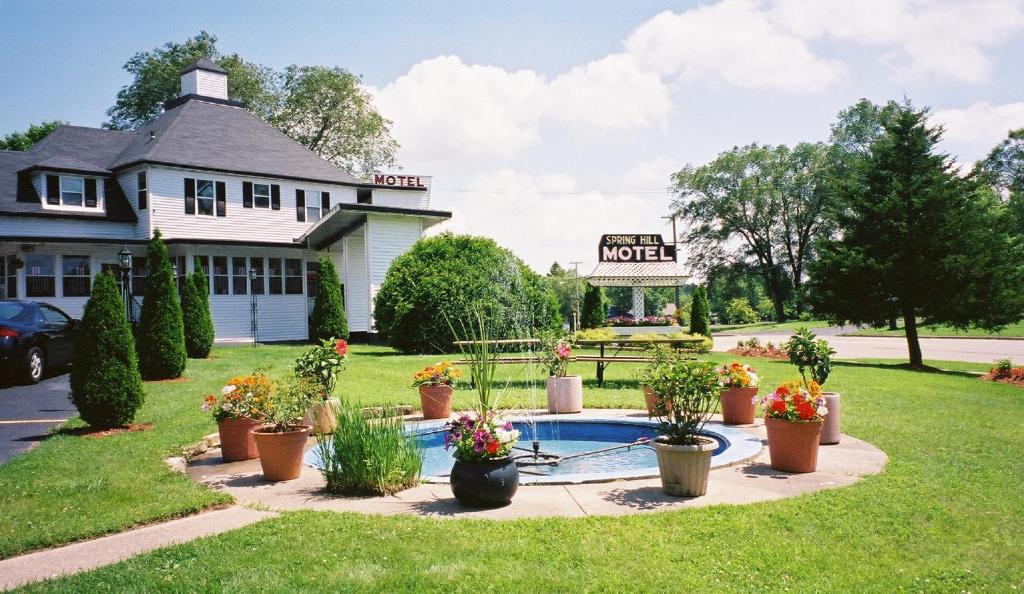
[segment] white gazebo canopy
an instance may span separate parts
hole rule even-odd
[[[633,287],[633,306],[631,312],[635,318],[644,318],[644,287],[675,287],[684,285],[689,278],[679,262],[599,262],[587,279],[592,285],[603,287]]]

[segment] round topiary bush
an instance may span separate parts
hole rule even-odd
[[[473,308],[482,307],[488,317],[491,337],[510,338],[531,335],[537,330],[560,327],[562,323],[557,300],[542,278],[512,253],[486,238],[447,233],[435,237],[421,239],[405,254],[394,260],[375,299],[375,317],[378,333],[388,344],[405,352],[424,353],[452,352],[452,342],[464,338],[461,327],[468,324]]]
[[[314,304],[312,315],[311,338],[317,340],[327,340],[339,338],[348,339],[349,335],[347,320],[340,288],[340,281],[333,262],[328,258],[321,258],[318,292]]]
[[[194,274],[187,277],[182,289],[181,302],[186,351],[189,358],[205,359],[209,356],[215,337],[215,332],[209,308],[209,288],[207,278],[200,267]]]
[[[83,420],[95,428],[108,428],[126,425],[132,422],[144,399],[144,395],[132,333],[116,281],[110,274],[100,274],[95,278],[91,296],[86,305],[76,338],[73,365],[70,376],[71,398]]]
[[[148,273],[137,338],[140,374],[147,380],[170,379],[180,377],[185,368],[186,354],[181,305],[174,284],[174,274],[161,233],[157,229],[147,248],[147,265]]]

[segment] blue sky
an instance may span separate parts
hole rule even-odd
[[[751,142],[784,143],[824,139],[836,112],[863,96],[878,101],[905,96],[934,109],[934,120],[948,127],[945,148],[968,163],[981,156],[1011,128],[1024,126],[1024,73],[1024,7],[1021,0],[727,0],[700,2],[295,2],[34,2],[0,1],[0,53],[8,63],[0,90],[0,133],[23,129],[30,123],[61,118],[82,125],[99,125],[117,90],[130,81],[120,67],[133,53],[207,29],[218,36],[220,49],[278,69],[291,63],[339,65],[362,75],[402,146],[400,163],[407,172],[434,175],[433,206],[456,212],[447,228],[491,236],[543,270],[554,260],[593,262],[594,245],[601,233],[664,232],[668,176],[686,163],[699,163],[732,146]]]

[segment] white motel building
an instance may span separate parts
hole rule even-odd
[[[318,281],[318,260],[325,255],[332,260],[341,278],[350,329],[355,335],[374,332],[372,302],[393,259],[407,251],[427,228],[451,217],[451,213],[429,209],[429,181],[426,177],[380,174],[369,184],[314,154],[249,113],[242,103],[229,99],[226,72],[208,60],[200,60],[181,73],[181,96],[167,103],[162,114],[132,133],[63,125],[25,152],[0,151],[0,297],[46,301],[77,317],[81,316],[94,274],[118,266],[118,253],[127,247],[134,257],[130,277],[131,294],[141,302],[146,280],[145,253],[147,242],[158,228],[165,238],[179,281],[200,265],[209,278],[211,310],[218,340],[246,340],[252,335],[251,304],[255,296],[260,341],[301,340],[308,337],[308,318]]]

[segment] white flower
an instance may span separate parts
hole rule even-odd
[[[823,405],[817,407],[817,414],[821,416],[823,416],[827,415],[828,411],[827,407]]]
[[[236,385],[226,385],[222,390],[222,394],[228,394],[232,392],[236,389]]]
[[[224,411],[230,411],[231,409],[230,405],[226,402],[221,405],[221,409]]]
[[[494,430],[495,436],[500,443],[509,443],[518,440],[520,433],[518,430],[512,430],[510,431],[500,427]]]

